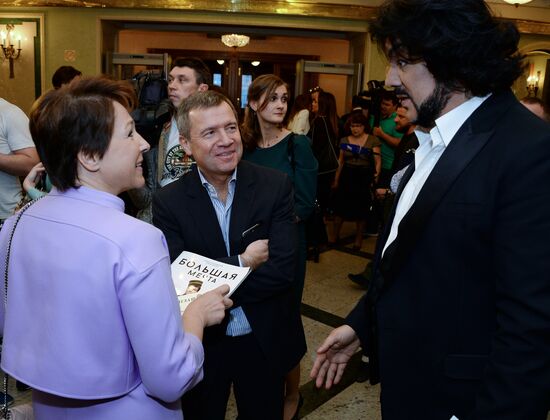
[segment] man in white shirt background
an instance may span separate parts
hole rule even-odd
[[[22,189],[19,177],[24,177],[39,160],[34,143],[29,132],[28,119],[22,110],[0,97],[0,226],[4,219],[12,215],[17,204],[22,197]]]

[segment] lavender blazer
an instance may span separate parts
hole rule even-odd
[[[183,332],[177,300],[171,279],[169,257],[164,237],[158,229],[124,214],[124,204],[117,196],[84,187],[61,192],[55,189],[46,197],[33,205],[22,217],[14,235],[9,271],[9,292],[7,310],[0,311],[0,325],[3,329],[2,369],[14,377],[28,384],[34,389],[33,402],[37,418],[92,419],[182,419],[178,398],[202,379],[203,349],[197,337]],[[7,242],[15,220],[12,216],[5,224],[0,234],[0,272],[4,273]]]

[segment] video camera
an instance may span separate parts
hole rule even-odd
[[[132,79],[139,101],[138,106],[131,114],[135,122],[136,128],[140,135],[146,139],[153,148],[158,142],[163,125],[171,118],[171,105],[168,99],[167,87],[167,83],[163,72],[153,71],[142,71],[134,76]]]
[[[368,89],[361,92],[354,98],[357,102],[359,106],[364,109],[368,109],[369,115],[374,117],[373,127],[378,126],[380,121],[380,105],[382,100],[382,96],[384,91],[384,82],[376,80],[370,80],[367,84]]]

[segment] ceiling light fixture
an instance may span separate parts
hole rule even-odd
[[[239,48],[242,47],[246,46],[249,42],[250,41],[250,37],[245,35],[237,34],[226,34],[221,36],[221,42],[225,45],[229,47]]]
[[[521,4],[525,4],[530,2],[533,0],[503,0],[507,3],[515,5],[517,7]]]
[[[254,61],[253,62],[252,60],[251,65],[257,67],[260,63],[260,61],[256,60]]]

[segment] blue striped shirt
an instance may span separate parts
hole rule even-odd
[[[198,171],[201,182],[207,191],[215,211],[222,234],[228,256],[230,255],[229,230],[232,206],[235,191],[237,170],[236,168],[228,184],[228,191],[225,203],[219,199],[216,189],[208,182],[199,169]],[[241,306],[229,310],[229,315],[230,319],[226,331],[226,335],[231,336],[240,336],[248,334],[252,332],[251,327]],[[239,256],[239,264],[241,262]]]

